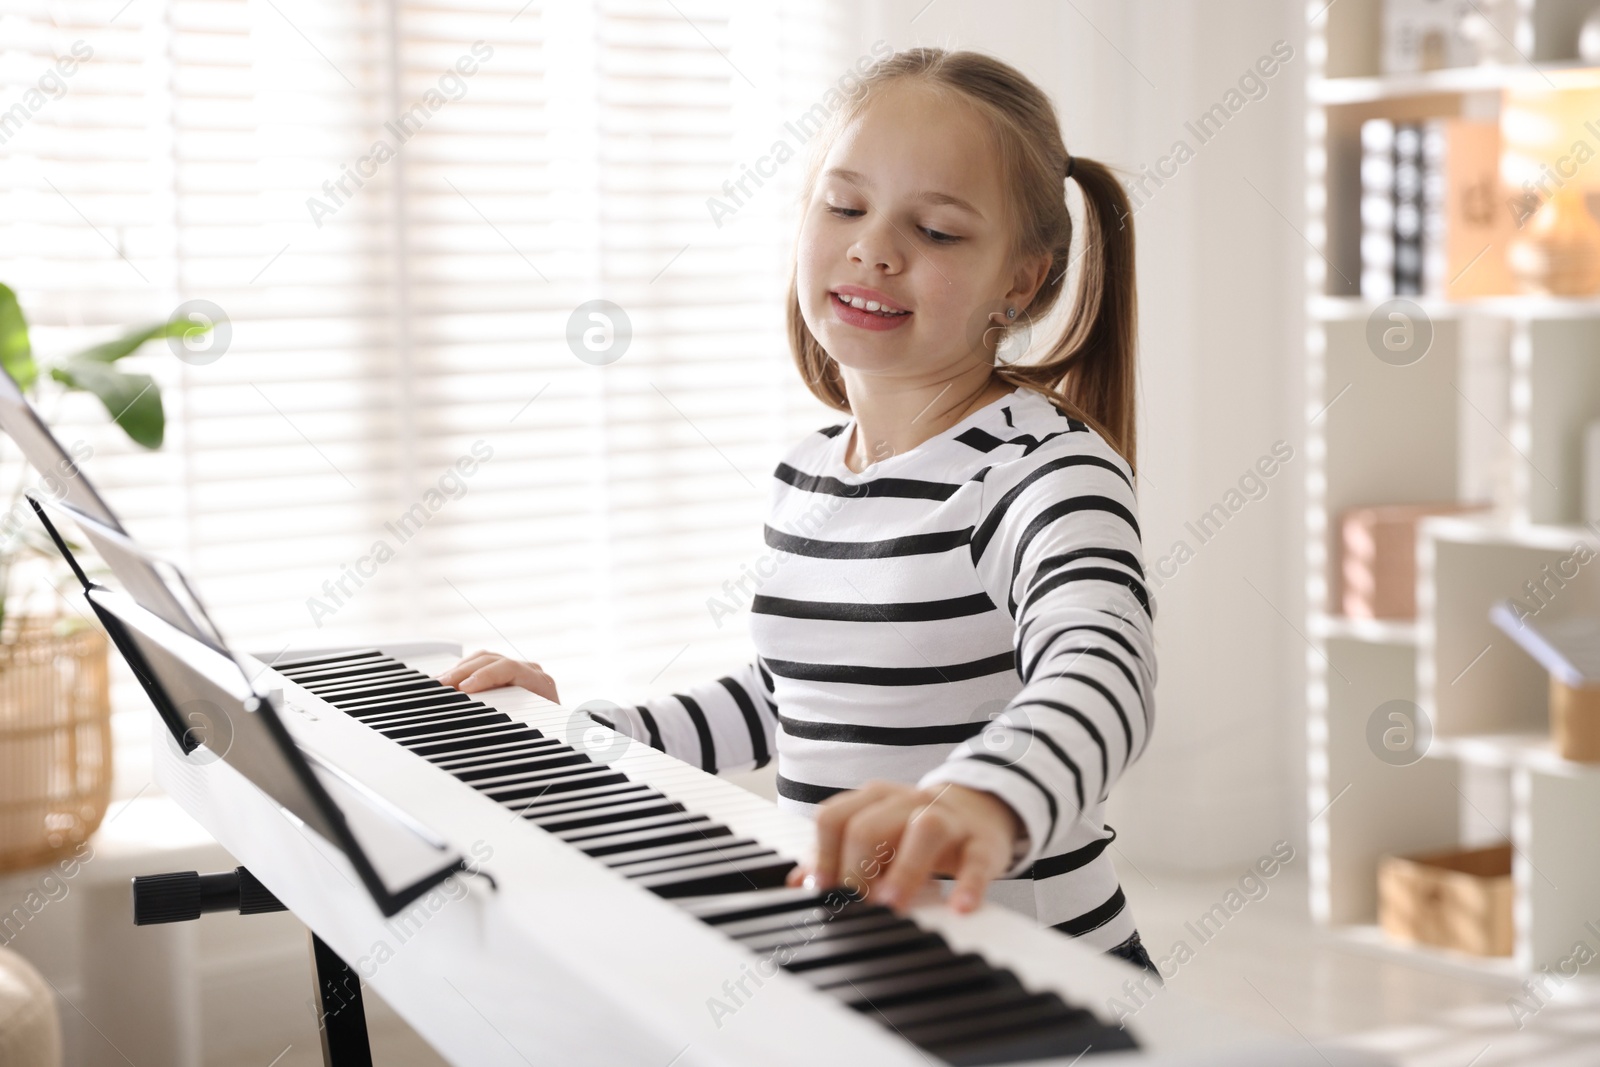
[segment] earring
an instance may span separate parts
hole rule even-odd
[[[1017,312],[1015,307],[1008,307],[1006,313],[1007,320],[1014,319],[1016,316]]]

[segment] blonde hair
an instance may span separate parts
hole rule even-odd
[[[1076,296],[1065,328],[1040,360],[995,364],[994,374],[1010,385],[1032,388],[1066,413],[1091,425],[1136,470],[1136,299],[1132,211],[1122,185],[1109,168],[1089,158],[1068,156],[1052,103],[1034,83],[1010,65],[984,54],[928,47],[900,51],[877,62],[835,112],[811,159],[801,201],[809,204],[828,144],[887,86],[911,78],[964,100],[989,120],[1011,198],[1012,254],[1018,260],[1048,253],[1050,270],[1026,311],[1030,320],[1042,319],[1058,301],[1069,266],[1074,227],[1063,182],[1077,180],[1086,208]],[[851,411],[837,363],[823,349],[801,317],[796,273],[791,273],[787,305],[787,325],[792,355],[811,392],[832,409]],[[993,328],[1010,331],[1015,323]]]

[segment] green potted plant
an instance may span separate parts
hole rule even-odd
[[[109,802],[112,770],[107,656],[104,635],[77,614],[32,614],[16,608],[27,590],[15,590],[18,564],[28,560],[59,576],[59,558],[21,495],[32,479],[24,462],[0,529],[0,871],[49,863],[82,843],[98,826]],[[80,391],[96,395],[114,422],[137,444],[153,451],[161,446],[166,426],[160,391],[151,375],[123,370],[117,363],[151,341],[175,337],[189,339],[211,326],[178,318],[129,330],[113,339],[41,365],[35,358],[25,318],[13,290],[0,284],[0,366],[33,401],[47,382],[55,392]]]

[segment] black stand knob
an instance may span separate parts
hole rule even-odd
[[[235,911],[243,915],[287,910],[246,868],[240,867],[233,871],[202,875],[194,871],[135,877],[132,881],[134,925],[145,925],[196,920],[204,912]]]

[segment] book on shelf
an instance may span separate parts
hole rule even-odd
[[[1498,122],[1445,117],[1413,123],[1371,118],[1360,126],[1360,214],[1361,296],[1378,299],[1416,295],[1456,300],[1515,292],[1504,253],[1514,231],[1511,218],[1501,207],[1499,165],[1501,142]]]

